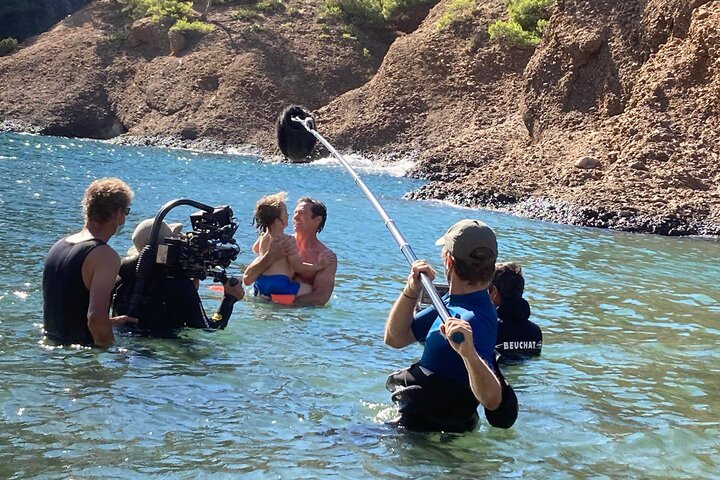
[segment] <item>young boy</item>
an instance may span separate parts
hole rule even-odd
[[[540,355],[542,344],[542,333],[540,327],[529,320],[530,314],[530,307],[527,301],[522,297],[524,290],[524,280],[521,267],[514,263],[498,263],[488,290],[492,301],[497,306],[498,326],[496,349],[504,359],[518,359],[530,356]]]
[[[263,274],[255,280],[254,287],[255,295],[259,294],[270,297],[275,303],[292,304],[296,296],[310,293],[311,286],[292,281],[292,277],[295,273],[308,274],[321,270],[328,265],[328,261],[324,257],[316,264],[304,263],[299,257],[296,251],[277,260],[267,268]],[[261,198],[257,203],[254,212],[253,224],[261,234],[253,246],[253,251],[259,255],[265,254],[268,250],[273,239],[282,239],[290,236],[285,234],[284,230],[288,225],[288,215],[286,203],[287,195],[285,191]]]

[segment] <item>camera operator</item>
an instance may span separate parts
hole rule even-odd
[[[210,329],[224,328],[227,323],[227,318],[219,322],[206,314],[197,290],[198,281],[181,274],[172,276],[160,265],[154,265],[154,269],[144,286],[138,325],[130,330],[160,337],[172,337],[177,330],[184,327]],[[141,222],[136,228],[132,237],[134,246],[128,252],[128,256],[122,260],[118,279],[113,296],[113,312],[127,314],[137,277],[136,270],[139,254],[149,241],[154,219],[150,218]],[[168,225],[163,221],[158,236],[158,243],[163,244],[168,237],[180,237],[181,224]],[[237,300],[241,300],[245,294],[241,283],[228,281],[223,285],[224,293]]]

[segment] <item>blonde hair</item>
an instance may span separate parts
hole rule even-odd
[[[92,182],[85,191],[83,199],[81,203],[85,220],[91,220],[103,223],[108,221],[112,215],[120,209],[127,209],[132,201],[134,194],[130,187],[122,180],[118,178],[108,178],[106,177]]]
[[[284,205],[287,199],[287,192],[279,192],[274,194],[262,197],[257,203],[253,215],[253,225],[262,233],[266,232],[274,222],[275,220],[279,219],[282,213],[282,205]]]

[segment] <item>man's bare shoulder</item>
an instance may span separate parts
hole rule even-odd
[[[328,247],[325,244],[318,240],[318,250],[329,253],[334,255],[334,252]]]
[[[113,248],[106,244],[102,244],[104,245],[99,245],[90,252],[87,257],[87,261],[88,261],[94,264],[102,264],[109,263],[113,266],[116,262],[118,266],[120,263],[120,258],[117,252]]]

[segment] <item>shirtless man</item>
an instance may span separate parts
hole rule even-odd
[[[295,275],[294,280],[312,286],[312,292],[295,297],[294,305],[322,306],[328,302],[334,288],[335,278],[337,267],[337,259],[334,253],[317,238],[317,234],[323,229],[327,218],[327,211],[324,204],[309,197],[303,197],[298,202],[293,215],[293,222],[295,233],[295,242],[285,240],[273,241],[270,245],[268,251],[258,257],[245,269],[243,281],[245,285],[251,285],[269,267],[279,258],[290,254],[295,250],[303,262],[315,264],[321,262],[321,258],[325,257],[329,263],[326,267],[313,274]]]

